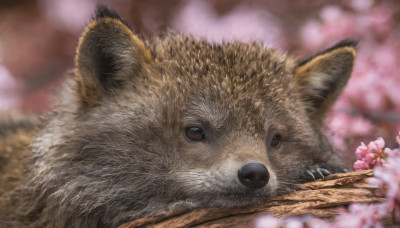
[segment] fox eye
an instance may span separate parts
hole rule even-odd
[[[198,127],[188,127],[190,128],[186,128],[185,132],[187,137],[192,140],[197,141],[199,141],[205,138],[205,135],[204,130]]]
[[[274,135],[271,141],[271,147],[276,149],[280,147],[281,143],[281,136],[279,134],[275,134],[277,135]]]

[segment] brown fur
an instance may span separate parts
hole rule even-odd
[[[213,44],[188,36],[169,33],[144,41],[140,40],[114,12],[100,6],[94,20],[84,32],[78,46],[75,71],[67,82],[55,108],[46,118],[32,144],[28,142],[34,130],[20,131],[5,135],[1,142],[9,149],[0,151],[3,157],[11,153],[24,155],[29,153],[27,173],[20,185],[14,183],[1,188],[3,192],[10,192],[0,196],[0,224],[36,227],[115,227],[123,222],[144,216],[156,215],[178,207],[194,208],[205,207],[237,207],[261,202],[274,196],[292,191],[294,184],[325,177],[328,173],[343,172],[345,168],[321,129],[324,117],[339,95],[350,76],[355,55],[354,42],[345,41],[303,62],[272,49],[265,49],[261,43],[235,43]],[[264,187],[250,189],[241,184],[237,177],[239,169],[248,162],[264,163],[270,174],[269,183]],[[201,127],[206,137],[200,141],[194,141],[185,136],[185,128]],[[271,147],[271,141],[278,134],[282,139],[279,147]],[[11,162],[7,166],[22,167]],[[23,175],[19,170],[15,175]]]
[[[30,153],[32,138],[38,131],[38,122],[36,118],[32,117],[25,117],[14,113],[13,117],[2,115],[0,115],[0,173],[4,175],[0,175],[0,183],[8,183],[0,185],[0,197],[5,193],[10,191],[17,186],[22,176],[25,164],[25,157]]]

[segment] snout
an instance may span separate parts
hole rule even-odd
[[[263,164],[259,163],[251,162],[253,163],[248,163],[241,167],[238,171],[238,178],[241,183],[246,187],[254,189],[261,188],[267,185],[269,181],[270,177],[270,175],[267,168]]]

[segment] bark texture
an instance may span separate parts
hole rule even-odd
[[[336,174],[328,176],[323,180],[303,184],[297,186],[297,191],[293,193],[277,197],[263,204],[249,206],[249,207],[233,209],[202,209],[191,211],[178,211],[155,217],[143,218],[123,224],[118,228],[131,228],[144,226],[157,228],[166,227],[247,227],[252,226],[256,218],[266,214],[271,214],[280,217],[286,217],[306,215],[310,215],[327,220],[332,220],[338,212],[338,207],[345,207],[352,202],[369,203],[383,202],[385,198],[374,194],[375,187],[368,185],[367,179],[373,177],[373,170],[368,170],[343,174]]]

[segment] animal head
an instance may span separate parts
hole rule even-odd
[[[214,44],[188,36],[169,33],[143,41],[114,12],[99,6],[96,17],[86,28],[79,42],[76,58],[76,70],[50,122],[42,135],[36,139],[35,156],[37,177],[43,185],[52,191],[51,197],[56,205],[63,205],[72,211],[78,211],[82,214],[101,214],[104,223],[113,223],[124,219],[157,213],[178,202],[184,202],[196,206],[219,207],[240,206],[258,202],[284,192],[291,185],[308,180],[305,176],[309,170],[321,168],[322,172],[340,172],[344,167],[334,153],[331,145],[321,131],[325,117],[350,77],[355,56],[355,42],[346,40],[304,61],[263,47],[260,43],[232,43]]]

